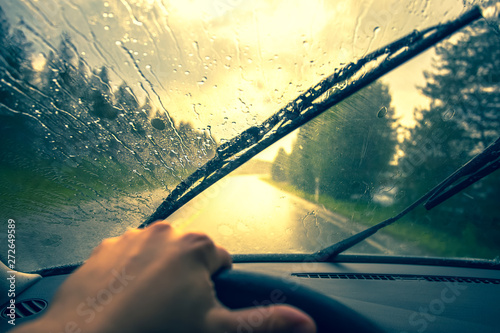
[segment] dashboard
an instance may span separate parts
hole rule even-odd
[[[445,332],[500,332],[500,324],[498,316],[500,312],[500,270],[474,267],[440,266],[425,264],[357,262],[310,262],[290,259],[279,261],[272,261],[273,257],[259,260],[246,257],[235,257],[233,270],[244,272],[265,274],[316,291],[341,303],[365,317],[385,332],[416,332],[420,333]],[[19,310],[16,324],[36,318],[42,314],[45,307],[49,305],[56,291],[69,274],[51,275],[47,273],[16,298]],[[6,303],[2,307],[2,318],[0,322],[0,332],[5,332],[12,327],[4,315]],[[257,304],[262,304],[260,299]]]

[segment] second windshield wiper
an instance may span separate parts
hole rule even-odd
[[[425,202],[424,206],[428,211],[474,183],[496,170],[500,167],[500,137],[496,141],[489,146],[480,154],[466,164],[451,175],[441,183],[439,189]]]
[[[392,224],[400,219],[424,202],[424,207],[429,210],[435,207],[494,171],[500,168],[500,137],[483,150],[483,151],[461,167],[439,184],[433,188],[398,214],[352,236],[330,246],[313,254],[314,261],[330,261],[339,254],[345,251],[371,236],[381,229]]]

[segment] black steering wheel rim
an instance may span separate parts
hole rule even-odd
[[[307,313],[315,320],[319,333],[344,332],[362,332],[377,333],[383,331],[365,317],[352,309],[339,302],[316,291],[301,285],[295,281],[284,278],[278,278],[262,274],[237,270],[224,270],[216,273],[213,277],[214,284],[218,299],[226,306],[232,309],[236,309],[259,305],[288,304],[296,307]],[[252,326],[252,323],[247,323],[247,326]]]

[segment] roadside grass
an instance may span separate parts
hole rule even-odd
[[[498,256],[500,249],[486,245],[480,242],[477,236],[479,232],[478,228],[470,223],[458,232],[447,232],[441,229],[435,228],[430,225],[423,225],[415,222],[408,214],[400,220],[378,232],[387,234],[403,242],[421,249],[427,256],[442,257],[473,258],[479,258],[492,259]],[[399,207],[385,207],[375,203],[369,204],[336,200],[326,195],[319,195],[317,203],[314,195],[301,191],[291,184],[284,182],[277,182],[268,177],[261,177],[265,181],[282,190],[314,203],[324,206],[328,210],[335,212],[364,225],[371,226],[394,216],[400,211]],[[423,207],[416,209],[424,211]]]
[[[32,211],[35,206],[48,210],[52,207],[59,207],[78,204],[98,199],[129,194],[159,188],[160,184],[152,183],[127,170],[121,168],[117,165],[88,163],[83,163],[77,167],[71,167],[65,166],[55,167],[49,164],[39,163],[36,169],[24,168],[15,168],[5,165],[0,166],[0,212],[21,214]]]

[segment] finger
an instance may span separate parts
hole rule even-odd
[[[230,268],[232,265],[232,259],[228,251],[224,248],[216,244],[215,245],[217,261],[215,265],[210,269],[209,270],[211,275],[222,268]]]
[[[285,305],[276,305],[265,307],[257,307],[234,311],[230,311],[224,308],[214,308],[208,318],[209,322],[210,332],[218,332],[222,330],[232,333],[246,332],[259,333],[316,333],[316,326],[313,320],[310,316],[296,308]]]
[[[146,248],[152,247],[159,251],[163,249],[177,237],[178,232],[169,222],[159,220],[143,229],[144,231],[145,244],[144,244]]]
[[[143,229],[154,233],[168,232],[172,232],[173,228],[170,223],[166,220],[157,220]]]
[[[228,252],[223,247],[216,245],[210,237],[203,233],[192,232],[184,234],[182,237],[184,242],[188,244],[189,252],[197,263],[202,263],[209,273],[211,275],[220,269],[226,267],[231,267],[232,260]]]

